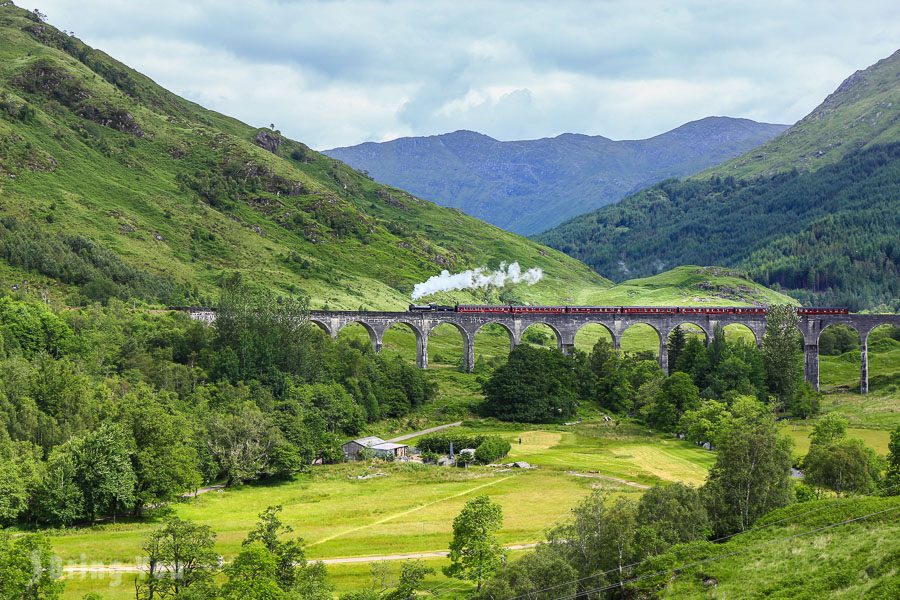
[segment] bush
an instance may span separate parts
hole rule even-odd
[[[487,435],[469,434],[461,432],[437,433],[422,437],[416,444],[422,453],[423,460],[430,459],[436,460],[437,456],[448,454],[452,443],[455,454],[459,457],[462,449],[471,448],[475,449],[474,462],[481,464],[486,464],[507,455],[511,448],[510,443],[499,436],[493,435]],[[464,462],[472,462],[472,459],[465,459]]]
[[[474,434],[458,433],[438,433],[425,436],[417,441],[416,445],[423,452],[442,454],[448,454],[450,450],[450,445],[452,441],[454,451],[457,453],[464,448],[478,448],[487,438],[487,436]]]
[[[511,446],[508,441],[498,436],[488,436],[476,449],[474,457],[477,464],[487,464],[505,456],[509,453]]]
[[[420,457],[424,463],[436,463],[440,455],[436,453],[432,452],[421,452]]]

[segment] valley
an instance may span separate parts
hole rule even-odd
[[[15,600],[559,600],[726,597],[898,597],[900,590],[900,356],[898,240],[899,222],[898,52],[851,76],[808,116],[791,127],[723,117],[695,120],[654,138],[618,142],[579,134],[507,143],[468,131],[318,152],[275,127],[251,125],[186,99],[32,11],[7,1],[0,8],[0,598]],[[295,29],[313,39],[314,10],[304,5],[302,19],[263,28],[279,49],[280,74],[321,54],[328,68],[237,91],[255,100],[289,95],[293,82],[385,72],[401,57],[377,55],[366,68],[344,70],[364,42],[396,29],[347,35],[345,18],[330,19],[341,47],[289,46]],[[410,97],[436,91],[419,83],[395,88],[403,103],[375,115],[381,121],[494,106],[532,94],[503,86],[424,109]],[[358,99],[341,86],[339,94],[295,101],[296,121],[323,119],[322,103],[363,140],[395,130],[353,120],[380,100],[375,94]],[[254,35],[247,6],[221,11],[248,21],[239,28],[204,13],[197,48],[212,30]],[[473,67],[518,54],[502,46],[462,38]],[[257,48],[229,36],[218,75],[233,75]],[[429,330],[429,305],[492,305]],[[638,104],[671,88],[665,79],[621,100]],[[190,51],[166,40],[154,68],[170,53],[188,61]],[[190,318],[190,308],[215,308],[215,323]],[[193,7],[184,5],[166,24],[191,23]],[[485,315],[502,305],[514,332]],[[373,312],[406,311],[412,302],[407,325]],[[616,307],[610,330],[597,322],[604,308]],[[318,9],[349,13],[346,3],[323,3]],[[234,95],[225,78],[211,89]],[[546,89],[581,88],[570,79]],[[291,2],[262,12],[297,9]]]
[[[340,465],[322,466],[282,484],[258,485],[207,494],[173,507],[178,516],[211,525],[218,535],[217,551],[228,560],[239,550],[242,537],[266,505],[285,505],[284,518],[305,541],[309,560],[327,559],[329,577],[340,593],[368,585],[376,562],[334,563],[337,558],[436,552],[446,548],[451,535],[451,518],[470,497],[486,490],[504,509],[504,526],[498,539],[509,546],[536,543],[548,527],[565,519],[573,506],[593,489],[603,488],[615,497],[639,497],[643,488],[660,481],[679,481],[699,486],[705,478],[715,454],[687,442],[669,438],[627,421],[610,426],[586,409],[584,423],[573,426],[520,426],[481,420],[470,411],[484,399],[472,375],[458,372],[462,355],[458,332],[440,329],[434,333],[429,347],[433,353],[429,375],[441,389],[435,403],[399,422],[385,421],[369,431],[385,437],[460,417],[465,419],[462,430],[498,434],[511,441],[512,449],[506,461],[523,460],[538,468],[531,471],[476,467],[463,470],[400,464]],[[152,519],[137,523],[108,524],[64,532],[53,538],[53,547],[66,564],[131,566],[142,539],[159,521]],[[876,389],[868,396],[832,392],[823,396],[823,411],[851,415],[849,436],[860,438],[881,454],[886,453],[890,430],[900,426],[896,390]],[[79,598],[84,591],[102,588],[107,599],[131,598],[133,572],[67,574],[67,598]],[[398,328],[386,332],[384,352],[414,363],[416,342],[412,333]],[[427,577],[425,588],[434,598],[463,598],[472,588],[440,575]],[[822,357],[822,379],[831,385],[851,387],[854,374],[841,369],[841,357]],[[505,332],[485,332],[478,339],[486,362],[509,350]],[[782,433],[794,440],[798,457],[809,448],[810,423],[800,421],[782,426]],[[873,376],[889,375],[898,363],[877,351],[873,353]],[[891,529],[870,529],[861,524],[858,532],[890,547]],[[625,343],[628,351],[654,348],[656,341],[636,335]],[[588,350],[600,333],[585,332],[578,347]],[[343,334],[367,343],[368,335],[359,328],[350,327]],[[741,570],[741,562],[729,560],[712,572]],[[835,544],[826,538],[815,538],[819,541],[800,546],[805,555],[817,544]],[[438,568],[448,563],[446,558],[427,558],[425,564]],[[396,578],[400,561],[389,561],[383,565]],[[356,476],[380,472],[387,476],[359,481]],[[773,581],[787,581],[787,572],[774,571]],[[871,557],[877,545],[873,540],[864,552]],[[788,545],[775,542],[777,557]],[[774,558],[768,548],[759,560]],[[674,588],[676,596],[694,587]],[[857,413],[861,406],[867,407],[865,416]]]
[[[400,561],[335,563],[340,558],[441,552],[450,542],[452,516],[473,496],[485,491],[504,508],[504,525],[498,539],[508,547],[538,542],[547,528],[566,519],[571,508],[592,490],[603,489],[613,497],[638,498],[646,487],[663,480],[702,485],[715,453],[656,432],[629,420],[606,424],[590,406],[581,410],[585,422],[570,426],[517,425],[482,419],[473,412],[484,399],[477,381],[481,375],[459,372],[462,350],[458,332],[447,327],[432,332],[428,376],[439,386],[435,401],[401,420],[387,420],[370,427],[366,432],[387,437],[463,418],[462,431],[501,435],[513,445],[506,462],[523,460],[538,468],[531,470],[474,467],[463,470],[412,464],[381,463],[325,465],[282,483],[253,485],[207,494],[171,507],[178,516],[211,525],[218,535],[216,551],[229,560],[240,550],[240,540],[266,505],[285,505],[284,520],[305,540],[308,560],[326,560],[329,579],[342,594],[371,584],[374,569],[386,570],[389,581],[397,579]],[[133,560],[140,553],[141,540],[160,522],[153,518],[134,523],[105,524],[62,532],[52,539],[54,549],[67,565],[95,565],[101,572],[68,572],[66,598],[80,598],[85,591],[100,589],[109,600],[132,598]],[[890,431],[900,426],[896,390],[888,386],[875,387],[868,396],[843,392],[827,392],[822,399],[823,412],[848,415],[850,437],[859,438],[882,455],[886,453]],[[765,556],[773,570],[764,569],[769,585],[785,585],[790,576],[784,565],[786,546],[773,537],[747,536],[745,544],[752,556]],[[821,362],[821,377],[826,389],[852,388],[858,373],[843,369],[844,356],[825,356]],[[387,331],[382,352],[414,365],[416,340],[411,331],[397,327]],[[426,578],[424,588],[431,598],[465,598],[473,588],[437,573]],[[509,353],[507,333],[488,329],[478,335],[479,356],[486,365]],[[796,456],[807,453],[812,421],[794,420],[781,426],[781,433],[793,440]],[[871,356],[873,377],[891,379],[898,364],[891,352],[875,349]],[[654,351],[657,345],[655,333],[638,330],[622,342],[626,352]],[[874,535],[890,548],[894,522],[887,521],[888,529],[854,525],[853,533],[867,539]],[[578,349],[586,352],[606,333],[586,327],[576,340]],[[795,548],[804,555],[823,545],[837,552],[836,541],[819,535]],[[743,567],[731,558],[712,570],[724,581]],[[369,335],[360,327],[349,326],[340,335],[367,344]],[[697,590],[687,581],[671,589],[675,597]],[[423,563],[437,569],[447,564],[447,558],[425,558]],[[876,556],[872,544],[852,550],[858,556]],[[122,570],[104,574],[103,567],[120,564]],[[552,344],[549,333],[532,343]],[[356,477],[375,473],[385,476],[362,480]],[[742,339],[741,330],[731,330],[731,339]],[[517,549],[510,554],[513,560],[526,551]]]

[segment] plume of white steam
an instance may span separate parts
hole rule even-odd
[[[542,269],[535,267],[523,272],[517,261],[510,264],[501,263],[499,269],[492,272],[482,267],[453,274],[446,270],[437,275],[431,277],[426,281],[415,285],[412,295],[413,301],[425,296],[439,292],[446,291],[482,288],[489,286],[501,287],[508,283],[518,283],[522,282],[532,285],[541,280],[543,276]]]

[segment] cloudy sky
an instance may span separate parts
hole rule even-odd
[[[649,137],[703,116],[724,115],[791,124],[810,111],[849,74],[889,55],[900,46],[900,4],[895,0],[795,1],[791,0],[575,1],[482,0],[478,1],[108,0],[18,0],[19,5],[47,12],[50,22],[148,75],[175,93],[258,126],[274,123],[284,133],[317,149],[470,128],[503,140],[539,138],[570,131],[626,139]]]

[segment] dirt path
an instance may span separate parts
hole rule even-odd
[[[190,492],[186,493],[181,496],[183,498],[193,498],[199,495],[211,492],[225,489],[225,484],[216,484],[210,486],[202,487],[194,492]]]
[[[452,423],[438,426],[407,434],[388,440],[386,441],[393,443],[397,443],[423,435],[435,432],[452,427],[460,426],[463,422],[460,421]]]
[[[615,477],[593,473],[581,473],[573,471],[567,471],[567,474],[577,477],[591,478],[607,480],[641,489],[650,489],[651,486]]]
[[[310,559],[310,562],[321,562],[327,565],[334,564],[368,563],[372,562],[440,558],[449,556],[449,551],[429,551],[427,552],[363,556],[341,557],[318,559]],[[87,573],[137,573],[143,571],[138,566],[120,563],[113,564],[77,565],[66,565],[62,568],[65,574]],[[512,551],[530,549],[536,547],[538,543],[509,544],[505,548]]]

